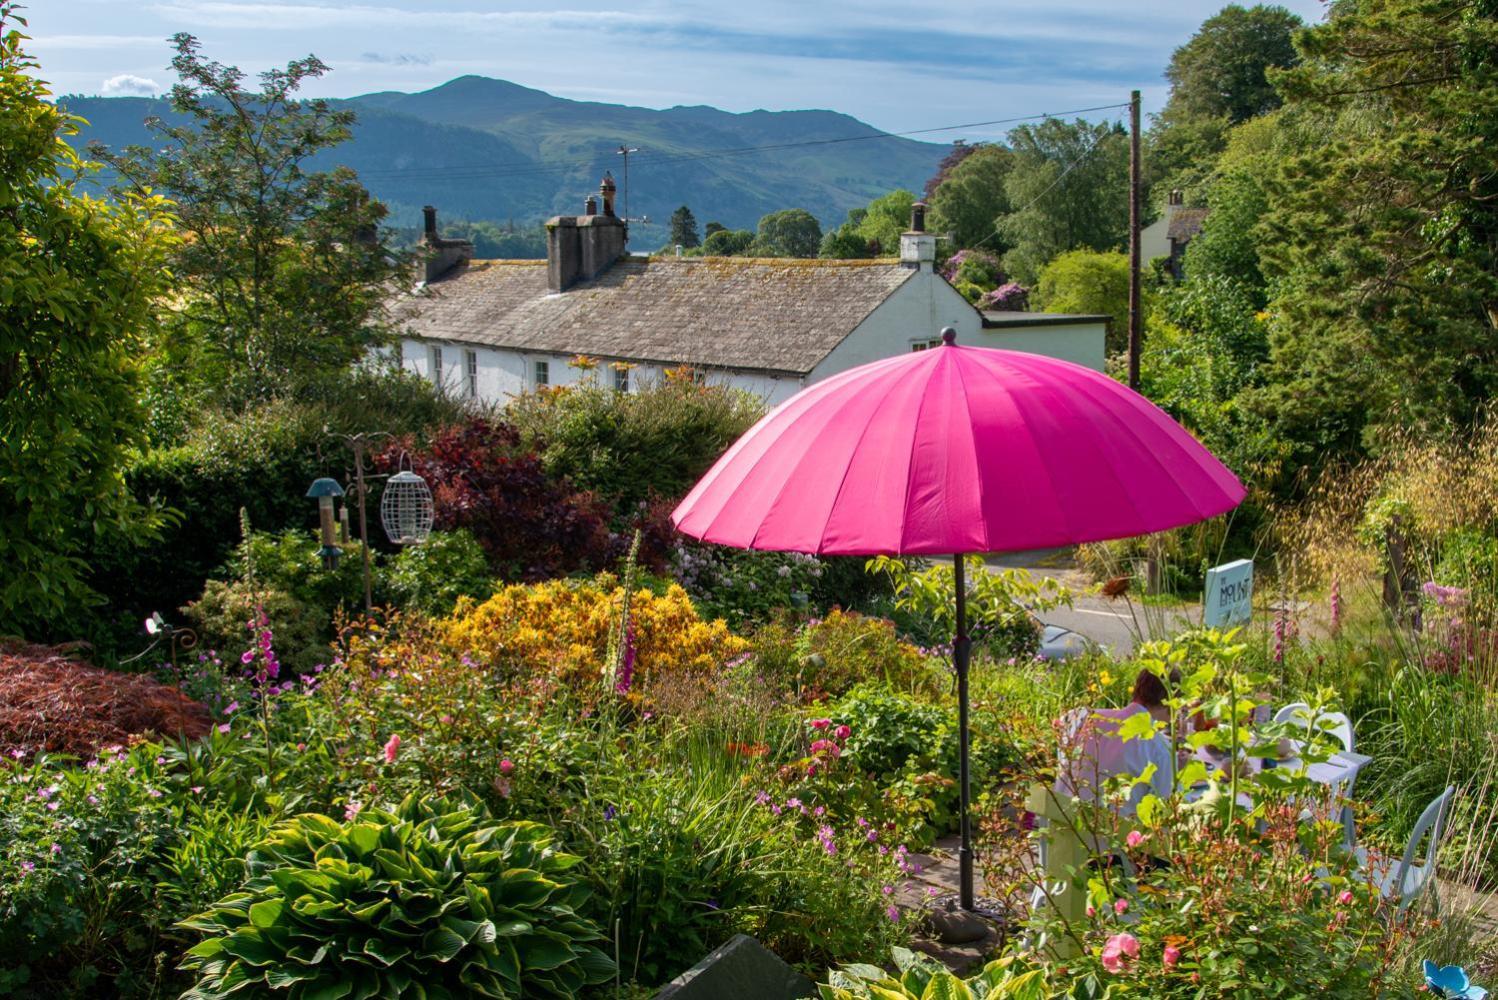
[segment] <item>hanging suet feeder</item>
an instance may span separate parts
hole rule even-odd
[[[413,545],[423,543],[429,536],[433,525],[434,511],[432,496],[425,480],[409,468],[404,468],[389,477],[386,483],[380,506],[381,518],[385,532],[392,543],[400,545]],[[407,461],[403,455],[402,463]]]
[[[344,489],[332,478],[319,478],[313,482],[306,497],[318,499],[322,546],[318,552],[325,567],[330,570],[335,568],[342,554],[341,550],[335,543],[334,499],[344,495]]]

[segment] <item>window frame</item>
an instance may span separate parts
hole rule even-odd
[[[532,367],[533,384],[538,387],[551,385],[550,378],[549,359],[534,359]]]
[[[444,384],[444,376],[443,349],[441,345],[431,345],[429,349],[429,364],[433,385],[440,387]]]
[[[476,350],[464,349],[464,370],[467,395],[470,399],[478,397],[478,356]]]

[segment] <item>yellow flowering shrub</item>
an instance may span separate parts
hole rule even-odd
[[[481,604],[464,599],[444,625],[443,643],[455,654],[462,654],[514,676],[545,674],[580,688],[604,684],[610,632],[616,624],[624,593],[616,578],[606,573],[591,581],[553,580],[531,585],[507,585]],[[749,650],[749,642],[731,633],[721,620],[702,621],[683,588],[672,584],[661,596],[642,588],[631,596],[635,683],[648,685],[652,677],[671,675],[706,675],[720,670],[724,664]]]

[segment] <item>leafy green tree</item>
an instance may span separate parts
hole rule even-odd
[[[1435,427],[1472,420],[1498,387],[1498,182],[1492,151],[1498,147],[1498,7],[1490,0],[1367,0],[1337,7],[1334,17],[1298,37],[1304,62],[1275,77],[1290,110],[1332,118],[1330,137],[1287,158],[1269,180],[1259,259],[1269,285],[1270,358],[1264,387],[1251,402],[1291,450],[1291,466],[1363,449],[1376,442],[1378,429],[1399,423]]]
[[[1014,161],[1014,154],[1004,146],[983,144],[968,148],[973,150],[954,166],[930,196],[931,219],[929,228],[950,235],[952,247],[959,249],[983,245],[999,255],[1009,249],[1009,243],[995,236],[999,219],[1011,209],[1005,183]]]
[[[699,237],[695,218],[688,206],[682,205],[672,213],[670,220],[670,234],[669,243],[672,247],[680,246],[686,249],[694,248],[700,245],[701,241]]]
[[[112,204],[88,198],[79,189],[87,170],[62,138],[76,133],[78,120],[59,111],[23,47],[25,22],[9,3],[0,5],[0,301],[0,566],[0,632],[41,638],[77,624],[79,607],[97,599],[85,582],[87,567],[80,555],[99,537],[123,546],[149,538],[157,519],[126,490],[122,474],[132,450],[143,444],[145,419],[140,400],[139,359],[153,326],[157,299],[168,292],[166,261],[171,231],[161,198],[128,196]]]
[[[1127,348],[1129,267],[1127,255],[1122,253],[1073,250],[1059,255],[1043,267],[1032,293],[1037,307],[1043,312],[1105,315],[1109,317],[1107,347],[1111,354]]]
[[[739,256],[745,254],[754,242],[755,234],[748,230],[730,230],[721,228],[710,233],[700,249],[705,256]]]
[[[839,228],[828,233],[822,240],[820,255],[825,258],[861,258],[896,255],[899,251],[900,235],[909,228],[911,211],[916,196],[910,191],[898,189],[871,201],[867,207],[850,210],[847,221]]]
[[[722,223],[715,221],[708,221],[704,227],[703,232],[704,239],[711,236],[717,232],[723,231],[727,228]]]
[[[1202,231],[1190,241],[1185,252],[1184,271],[1188,282],[1206,278],[1221,278],[1234,281],[1250,296],[1250,311],[1261,309],[1265,302],[1265,282],[1259,266],[1259,253],[1255,228],[1267,209],[1267,198],[1260,178],[1246,171],[1235,171],[1218,178],[1210,188],[1208,199],[1210,210],[1203,223]]]
[[[820,225],[814,216],[804,209],[786,209],[764,215],[759,221],[752,251],[755,255],[773,257],[816,257],[822,238]]]
[[[242,71],[203,59],[196,38],[178,33],[172,65],[180,78],[169,96],[177,122],[151,121],[158,140],[151,148],[135,146],[116,153],[94,147],[135,192],[160,191],[173,199],[184,238],[173,259],[180,297],[167,354],[194,375],[202,387],[236,404],[291,393],[329,373],[341,371],[390,337],[384,303],[407,265],[379,224],[386,214],[347,168],[309,173],[308,158],[348,140],[354,115],[321,100],[299,100],[294,96],[304,82],[326,73],[326,64],[311,56],[259,75],[259,90],[246,89]]]
[[[1280,107],[1281,99],[1268,75],[1270,70],[1294,65],[1298,60],[1292,38],[1304,25],[1299,17],[1281,6],[1260,4],[1248,8],[1232,3],[1205,21],[1189,41],[1175,50],[1165,73],[1171,88],[1163,119],[1226,119],[1232,125]]]
[[[948,178],[958,165],[975,152],[987,145],[982,143],[970,145],[963,140],[955,140],[952,147],[939,163],[936,173],[928,179],[923,188],[923,199],[929,204],[935,192]]]
[[[1044,264],[1059,254],[1072,249],[1112,250],[1122,245],[1128,232],[1128,138],[1116,123],[1050,120],[1034,125],[1022,125],[1008,134],[1014,159],[1005,181],[1005,192],[1013,210],[999,221],[999,234],[1012,245],[1002,260],[1011,278],[1032,285]]]

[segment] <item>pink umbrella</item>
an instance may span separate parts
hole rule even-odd
[[[961,803],[961,904],[973,908],[968,751],[968,663],[962,554],[1029,550],[1145,534],[1210,518],[1234,508],[1246,496],[1242,484],[1212,454],[1154,404],[1111,378],[1076,364],[1027,353],[956,346],[954,329],[942,330],[943,347],[864,364],[812,385],[767,414],[728,450],[675,509],[671,518],[681,532],[706,541],[743,548],[843,555],[953,555],[957,595],[954,658],[958,681]]]

